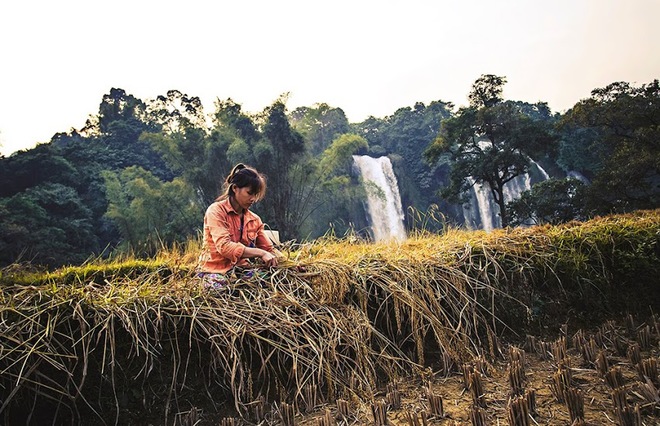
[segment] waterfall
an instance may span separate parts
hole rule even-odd
[[[403,221],[404,217],[396,176],[394,174],[390,160],[385,156],[377,158],[366,156],[359,156],[353,155],[354,162],[361,175],[367,195],[367,209],[369,214],[374,241],[393,240],[403,240],[407,237]]]
[[[463,211],[466,224],[473,229],[483,229],[490,232],[494,227],[497,219],[497,207],[495,203],[491,201],[491,195],[488,185],[480,184],[475,183],[473,177],[468,178],[471,185],[472,196],[467,206],[464,206]]]
[[[501,220],[499,214],[499,208],[493,198],[488,184],[474,184],[473,178],[468,178],[472,185],[470,201],[464,205],[463,210],[464,221],[467,226],[473,229],[482,229],[488,231],[501,226]],[[505,202],[509,202],[519,198],[522,193],[531,189],[532,183],[532,178],[528,172],[526,174],[518,176],[505,184],[503,189]],[[549,180],[549,174],[537,163],[532,161],[531,169],[535,169],[539,176],[539,181]]]
[[[576,179],[580,181],[585,184],[589,185],[590,183],[589,179],[583,175],[583,174],[578,171],[570,171],[568,172],[567,173],[567,178],[571,178]]]

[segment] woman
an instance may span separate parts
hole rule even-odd
[[[278,262],[273,245],[263,232],[264,226],[260,217],[249,210],[253,203],[263,198],[266,190],[266,178],[254,169],[239,163],[232,170],[225,180],[225,192],[207,208],[204,219],[204,238],[206,250],[201,262],[200,275],[206,288],[224,288],[227,284],[227,273],[241,271],[239,276],[252,275],[251,271],[241,270],[250,265],[249,258],[259,258],[266,267],[276,267]]]

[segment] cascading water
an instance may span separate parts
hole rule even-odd
[[[470,201],[464,205],[463,212],[465,224],[472,229],[482,229],[488,231],[501,226],[501,220],[499,214],[499,208],[493,198],[488,184],[472,184],[472,195]],[[504,198],[505,202],[510,202],[520,197],[523,192],[531,189],[532,183],[532,178],[528,172],[515,178],[508,182],[504,186]],[[539,177],[537,181],[543,181],[549,179],[549,175],[540,165],[533,161],[531,167]],[[474,183],[474,179],[470,178],[470,183]]]
[[[463,214],[466,225],[473,229],[483,229],[491,232],[497,219],[497,206],[491,200],[490,190],[487,185],[479,184],[474,184],[474,179],[470,177],[471,191],[472,193],[469,202],[463,208]]]
[[[578,171],[571,171],[567,172],[567,178],[577,179],[578,180],[585,184],[589,185],[590,183],[589,179],[583,175],[583,174]]]
[[[388,157],[373,158],[369,156],[359,156],[353,155],[354,162],[362,177],[367,195],[367,208],[370,218],[374,241],[395,240],[403,240],[407,237],[403,221],[404,218],[397,180]]]

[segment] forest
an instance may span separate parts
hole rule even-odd
[[[533,104],[502,98],[506,77],[484,74],[473,83],[468,105],[459,107],[441,100],[400,108],[385,118],[370,117],[359,123],[350,123],[341,108],[323,103],[287,110],[285,94],[257,114],[248,114],[235,99],[217,100],[210,114],[197,97],[173,90],[154,99],[142,100],[119,88],[112,88],[101,100],[98,111],[80,128],[55,134],[49,142],[0,158],[0,265],[25,264],[52,267],[75,264],[118,252],[146,256],[198,237],[205,209],[220,193],[223,179],[236,162],[250,164],[268,176],[268,195],[254,208],[271,229],[279,230],[282,240],[306,241],[329,235],[341,237],[350,234],[368,238],[368,220],[364,206],[365,191],[353,166],[352,155],[388,156],[398,179],[407,230],[443,231],[448,226],[466,226],[464,211],[471,186],[484,184],[497,207],[501,227],[535,224],[553,224],[660,207],[660,81],[637,85],[619,81],[593,90],[590,97],[579,101],[565,113],[553,113],[544,101]],[[530,172],[535,163],[548,173],[517,200],[507,201],[504,195],[505,183]]]
[[[660,407],[660,376],[657,364],[660,335],[660,295],[656,290],[660,264],[660,81],[637,85],[619,81],[598,89],[563,113],[553,113],[547,104],[503,99],[506,77],[484,74],[473,83],[466,107],[440,101],[400,108],[391,115],[350,124],[341,108],[322,103],[288,110],[286,94],[258,113],[246,113],[237,101],[217,99],[210,116],[198,98],[175,90],[145,101],[115,87],[102,97],[98,112],[81,128],[55,134],[49,142],[0,158],[0,423],[11,424],[336,425],[505,424],[523,426],[534,424],[656,424]],[[225,290],[203,290],[196,275],[204,210],[219,195],[224,178],[238,161],[251,165],[267,175],[268,193],[254,209],[284,242],[282,262],[251,281],[238,277]],[[357,170],[355,156],[386,157],[396,174],[408,237],[401,241],[377,241],[365,203],[374,190]],[[492,203],[491,230],[475,220],[476,196]],[[510,186],[522,179],[527,184],[518,198],[510,199]]]

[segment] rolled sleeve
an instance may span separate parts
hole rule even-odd
[[[271,241],[265,234],[263,231],[264,228],[262,224],[257,234],[256,243],[257,247],[267,251],[269,252],[273,252],[273,245]]]
[[[246,223],[246,235],[250,244],[253,246],[269,252],[273,252],[273,246],[270,240],[266,236],[264,232],[264,225],[259,216],[254,214],[255,213],[250,212],[249,220]]]

